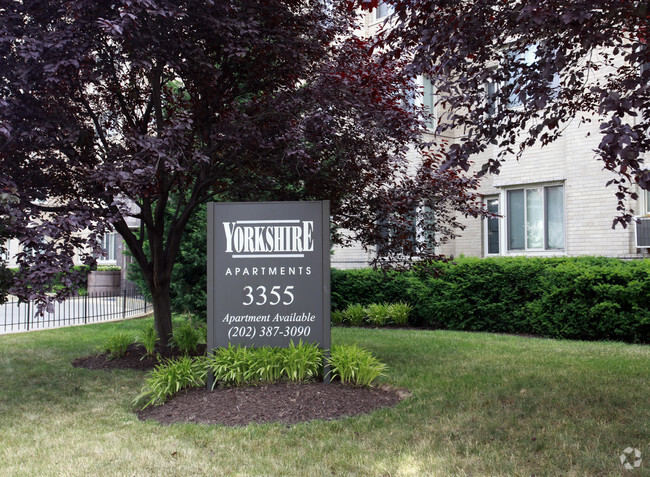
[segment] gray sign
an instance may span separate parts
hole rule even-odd
[[[305,342],[314,343],[327,350],[330,346],[329,201],[318,202],[212,203],[208,204],[208,350],[229,345],[287,347],[291,343]]]

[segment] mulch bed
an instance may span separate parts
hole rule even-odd
[[[145,351],[143,347],[132,343],[128,348],[125,356],[118,359],[111,359],[105,354],[93,355],[76,359],[71,362],[74,367],[78,367],[96,370],[125,369],[143,370],[144,371],[153,369],[160,362],[154,357],[146,356]],[[156,352],[162,360],[183,356],[177,349],[167,347],[160,347],[156,346]],[[198,347],[196,355],[205,355],[206,351],[206,347],[204,343]]]
[[[376,387],[359,387],[334,383],[326,384],[322,382],[296,383],[284,382],[270,385],[231,387],[218,387],[211,391],[204,388],[194,388],[181,393],[160,406],[151,406],[137,413],[141,420],[153,419],[163,424],[180,423],[184,422],[241,426],[251,423],[279,422],[287,425],[319,419],[329,420],[369,413],[382,407],[393,406],[411,394],[407,391],[386,386]],[[123,369],[150,370],[159,362],[154,358],[144,357],[144,349],[131,344],[125,357],[111,360],[104,354],[74,359],[72,366],[98,370]],[[170,358],[179,355],[178,351],[160,348],[161,358]],[[205,346],[197,352],[205,354]]]

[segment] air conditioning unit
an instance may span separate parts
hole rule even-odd
[[[643,218],[637,218],[638,220],[636,223],[636,248],[650,248],[650,217],[645,217]]]

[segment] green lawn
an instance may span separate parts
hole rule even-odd
[[[233,428],[197,425],[161,426],[154,422],[140,422],[131,411],[131,402],[141,388],[144,373],[129,371],[94,371],[72,368],[70,360],[89,353],[115,331],[137,332],[146,320],[131,321],[0,336],[0,475],[116,475],[123,476],[254,475],[414,475],[465,476],[650,475],[650,347],[624,344],[572,342],[461,332],[341,328],[332,329],[333,344],[357,343],[369,349],[389,366],[388,375],[379,381],[410,389],[413,396],[396,407],[368,415],[331,422],[318,421],[289,427],[278,424]],[[618,458],[627,446],[641,450],[643,461],[640,468],[626,472]]]

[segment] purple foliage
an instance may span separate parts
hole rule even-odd
[[[169,302],[170,277],[185,226],[198,205],[210,200],[331,200],[333,221],[351,233],[335,237],[341,241],[360,239],[370,246],[390,236],[376,231],[377,216],[381,209],[403,208],[416,202],[415,194],[428,193],[451,221],[455,211],[478,213],[472,204],[475,181],[433,171],[430,164],[415,178],[407,176],[405,155],[409,144],[419,143],[423,126],[421,111],[404,109],[408,96],[416,95],[400,60],[379,61],[368,42],[349,35],[357,19],[346,10],[328,6],[319,0],[220,1],[192,0],[124,0],[16,1],[0,0],[0,190],[12,199],[0,204],[0,213],[9,230],[28,249],[18,257],[21,267],[12,290],[20,296],[43,299],[53,276],[63,274],[63,282],[70,285],[74,252],[79,253],[83,262],[92,265],[101,252],[100,237],[114,228],[120,233],[142,272],[153,297],[156,325],[163,339],[171,333]],[[414,252],[401,245],[396,256],[426,256],[433,247]],[[140,219],[140,231],[132,231],[126,223],[129,217]]]
[[[619,208],[613,224],[627,225],[633,219],[634,211],[628,208],[627,199],[636,197],[635,184],[645,189],[650,186],[650,173],[643,158],[650,148],[650,49],[646,47],[650,20],[647,2],[632,0],[485,0],[475,1],[420,0],[388,0],[396,9],[390,24],[375,41],[387,51],[386,60],[408,55],[411,61],[407,70],[414,74],[427,74],[435,84],[444,107],[451,112],[448,122],[441,125],[440,132],[463,131],[456,145],[448,150],[445,160],[447,166],[469,170],[471,156],[493,145],[499,147],[496,155],[482,165],[482,172],[498,173],[503,161],[510,157],[519,158],[525,150],[536,144],[546,145],[560,137],[569,121],[599,121],[603,137],[593,154],[613,176],[608,185],[614,185]],[[348,7],[369,10],[377,6],[378,0],[349,0]],[[490,90],[489,83],[499,86]]]

